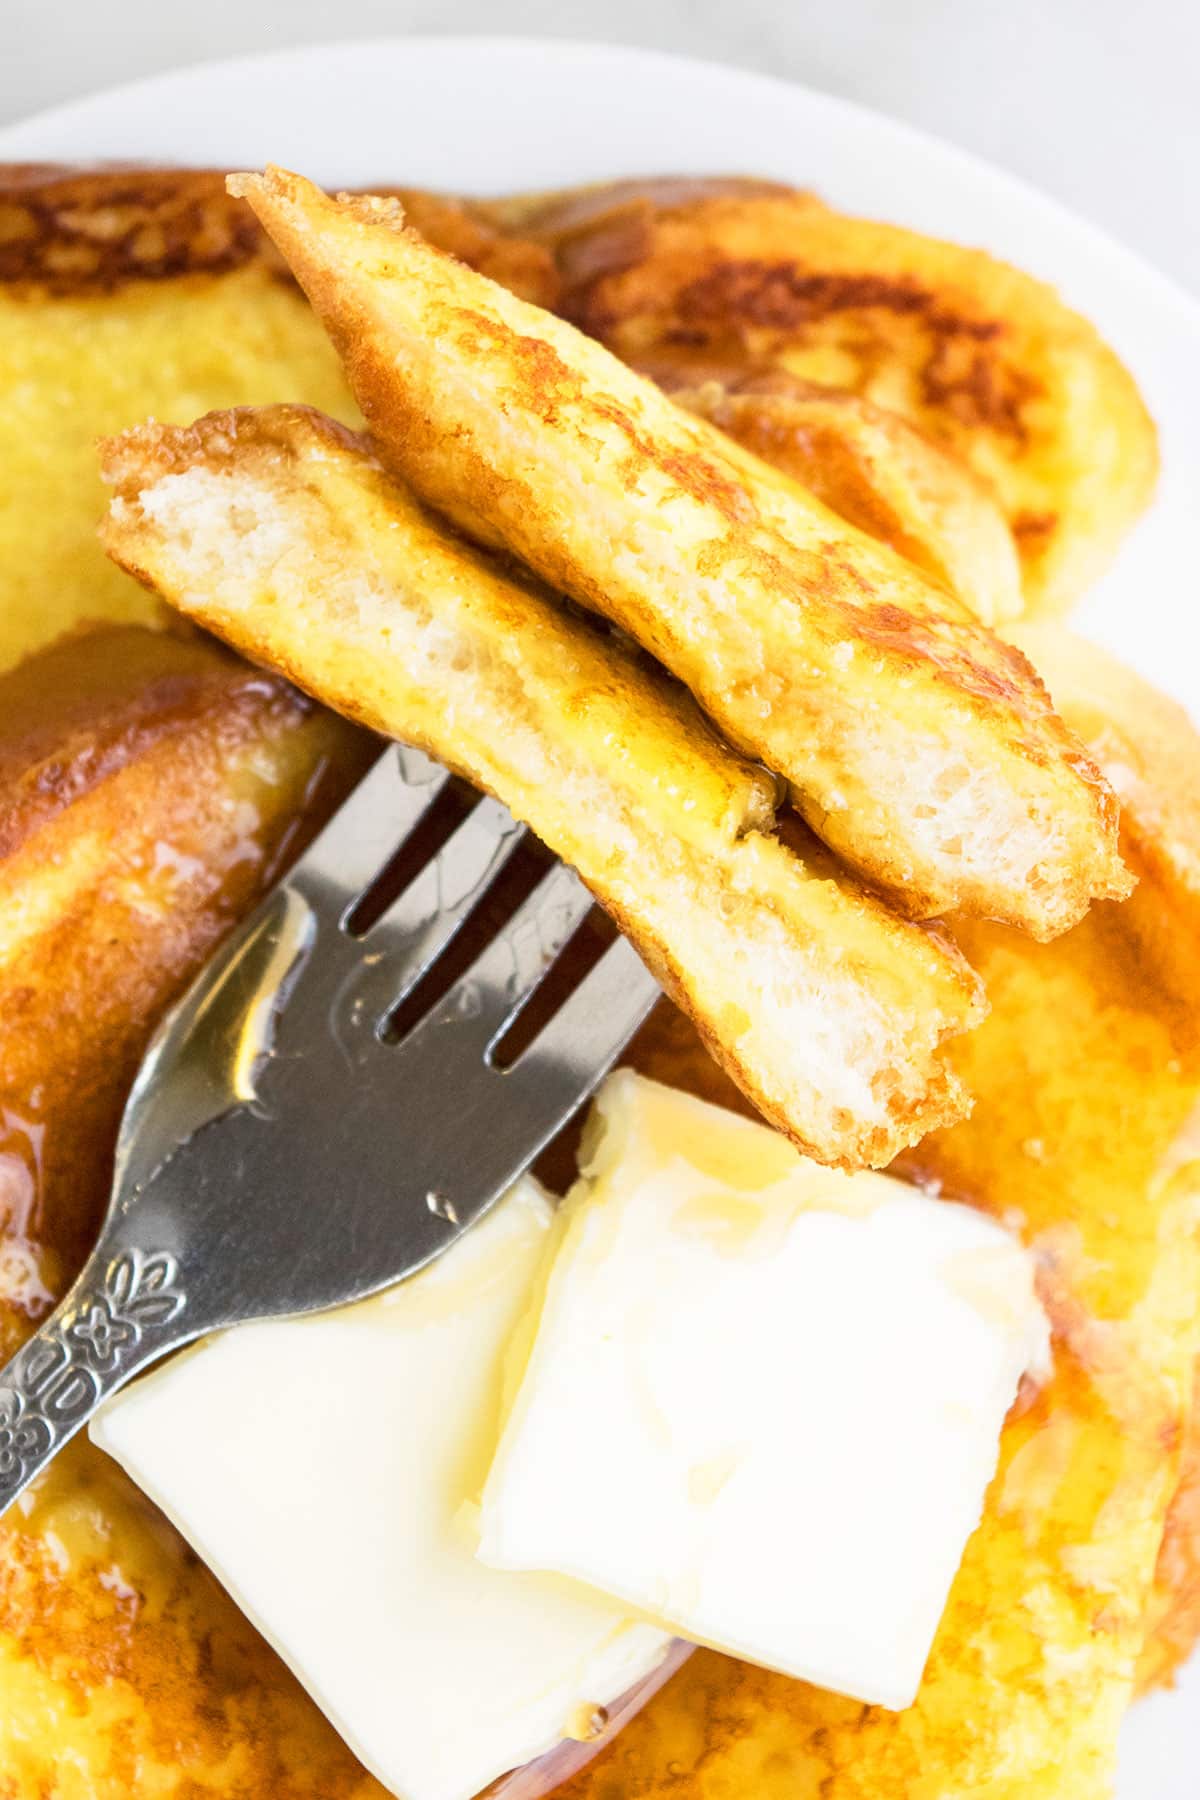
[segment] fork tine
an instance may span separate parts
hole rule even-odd
[[[366,1297],[426,1265],[485,1213],[591,1092],[654,1001],[656,985],[624,940],[612,944],[510,1071],[496,1068],[487,1055],[572,936],[593,902],[579,878],[558,863],[396,1051],[378,1045],[379,1015],[365,1001],[381,980],[402,993],[438,955],[515,848],[522,830],[495,800],[480,799],[433,859],[361,940],[340,927],[449,778],[426,758],[387,751],[311,852],[270,893],[163,1021],[143,1062],[122,1122],[112,1195],[101,1238],[78,1284],[0,1378],[21,1409],[75,1396],[61,1418],[30,1411],[44,1432],[33,1452],[0,1471],[0,1512],[106,1395],[153,1359],[213,1329],[254,1319],[312,1312]],[[131,1334],[132,1351],[98,1375],[76,1346],[77,1320],[120,1280],[131,1293],[144,1277],[159,1315]],[[398,1211],[380,1203],[398,1185],[407,1205]],[[327,1053],[339,1046],[350,1073]]]
[[[494,1041],[522,1008],[593,904],[591,895],[576,875],[563,864],[555,864],[515,913],[404,1042],[405,1052],[418,1053],[434,1033],[442,1033],[447,1025],[459,1024],[463,1055],[470,1054],[461,1032],[482,1049]]]
[[[407,943],[435,916],[460,923],[473,909],[524,837],[525,830],[502,803],[489,796],[477,797],[472,808],[435,855],[374,923],[367,934],[373,946],[377,940],[391,939]]]
[[[365,935],[362,956],[341,988],[330,1014],[331,1025],[345,1049],[352,1029],[378,1033],[457,934],[494,883],[526,833],[499,801],[481,797],[435,856],[425,864]]]
[[[505,1075],[515,1098],[526,1087],[542,1104],[572,1107],[591,1092],[661,995],[661,987],[625,938],[613,942]]]
[[[628,943],[614,942],[510,1069],[491,1068],[477,1055],[482,1046],[470,1037],[470,1026],[423,1035],[419,1026],[396,1054],[408,1064],[406,1075],[427,1096],[427,1136],[420,1148],[420,1172],[431,1200],[440,1202],[439,1215],[465,1229],[532,1160],[594,1090],[661,994],[657,983]],[[463,1164],[462,1142],[471,1144],[470,1163]]]
[[[400,745],[389,745],[286,878],[324,916],[332,909],[340,920],[370,886],[444,789],[451,774],[419,751]]]

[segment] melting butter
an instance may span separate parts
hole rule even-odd
[[[993,1220],[878,1173],[848,1176],[811,1164],[769,1129],[621,1070],[600,1090],[589,1132],[584,1176],[567,1200],[537,1319],[525,1326],[521,1370],[482,1499],[480,1555],[498,1569],[555,1571],[617,1596],[689,1639],[869,1702],[897,1708],[911,1704],[953,1579],[997,1463],[1000,1429],[1025,1371],[1043,1365],[1049,1332],[1035,1293],[1033,1259]]]
[[[377,1299],[313,1318],[243,1327],[220,1335],[153,1372],[108,1405],[91,1434],[162,1507],[289,1664],[368,1768],[403,1800],[467,1800],[499,1776],[559,1743],[568,1722],[597,1714],[658,1667],[669,1649],[669,1635],[628,1607],[558,1576],[500,1574],[475,1559],[478,1531],[472,1505],[494,1449],[501,1404],[505,1346],[528,1299],[551,1228],[551,1209],[534,1184],[525,1181],[439,1261]]]

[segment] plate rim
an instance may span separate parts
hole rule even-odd
[[[1181,312],[1200,335],[1200,297],[1104,227],[1044,190],[1035,182],[943,136],[873,106],[835,94],[808,81],[773,74],[735,63],[600,38],[562,38],[535,34],[390,32],[354,37],[335,37],[271,49],[196,59],[98,89],[32,113],[0,127],[0,157],[9,158],[15,143],[21,157],[37,153],[18,149],[22,136],[84,124],[93,110],[148,96],[157,88],[193,80],[208,81],[231,73],[304,62],[321,55],[394,52],[546,57],[583,64],[600,60],[636,61],[677,74],[687,70],[780,94],[800,95],[811,107],[845,123],[882,127],[924,153],[933,153],[973,179],[987,181],[1066,227],[1079,244],[1101,258],[1123,264],[1126,274],[1157,288],[1159,298]]]

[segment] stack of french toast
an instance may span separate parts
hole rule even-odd
[[[1054,1338],[1053,1376],[1019,1401],[915,1706],[891,1714],[701,1650],[563,1793],[595,1799],[769,1800],[1093,1800],[1111,1787],[1120,1722],[1138,1690],[1170,1678],[1200,1630],[1200,1435],[1192,1405],[1200,1311],[1193,1117],[1199,1097],[1200,740],[1182,711],[1057,622],[1110,559],[1154,492],[1156,434],[1132,379],[1093,329],[1036,280],[983,254],[834,212],[813,195],[747,179],[665,179],[483,202],[397,189],[333,199],[295,175],[19,167],[0,184],[0,1190],[0,1351],[15,1349],[81,1264],[104,1208],[118,1116],[143,1047],[166,1007],[367,766],[381,734],[417,744],[502,800],[575,869],[660,978],[666,995],[629,1052],[644,1073],[764,1117],[813,1158],[848,1169],[878,1165],[1002,1218],[1034,1249]],[[382,1792],[167,1522],[92,1445],[77,1443],[0,1526],[0,1793],[348,1800]],[[21,1419],[0,1409],[0,1461],[19,1450]]]

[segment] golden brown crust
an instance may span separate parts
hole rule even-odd
[[[233,179],[271,228],[329,329],[385,457],[426,498],[484,541],[505,545],[551,584],[616,621],[682,678],[731,741],[789,777],[815,830],[915,917],[961,908],[1008,918],[1043,936],[1067,927],[1095,896],[1128,890],[1115,850],[1116,813],[1103,779],[1056,717],[1028,664],[898,558],[846,526],[801,489],[678,409],[576,332],[442,256],[405,229],[392,202],[353,197],[334,203],[301,178],[279,171]]]
[[[252,261],[266,261],[286,278],[286,272],[248,210],[226,194],[223,172],[116,165],[70,168],[52,165],[0,165],[0,284],[55,296],[106,293],[133,281],[162,281],[188,275],[224,273]]]
[[[1030,609],[1062,612],[1100,571],[1153,492],[1158,467],[1155,429],[1128,373],[1090,325],[1066,308],[1050,288],[978,251],[835,212],[804,195],[712,196],[701,185],[632,206],[619,194],[608,209],[592,194],[582,220],[572,217],[568,198],[555,209],[531,212],[530,229],[555,250],[563,279],[563,313],[640,368],[689,384],[782,367],[802,377],[855,391],[899,412],[965,460],[996,493],[1019,543]]]
[[[105,294],[133,283],[224,273],[257,262],[287,282],[290,273],[249,208],[228,194],[224,170],[165,168],[128,163],[78,165],[0,163],[0,285],[29,299]],[[442,248],[532,301],[551,307],[558,296],[559,281],[552,254],[544,244],[502,229],[482,204],[416,189],[384,187],[381,191],[400,197],[412,226]]]
[[[351,419],[356,412],[323,331],[249,209],[228,197],[220,172],[115,166],[79,168],[0,165],[0,582],[0,670],[82,621],[162,622],[163,612],[100,553],[95,534],[105,504],[95,468],[94,439],[150,417],[184,420],[207,408],[294,398]],[[531,297],[549,300],[557,279],[546,247],[508,236],[470,207],[408,193],[414,216],[445,245]]]
[[[1108,773],[1121,804],[1121,855],[1138,881],[1121,914],[1123,931],[1142,944],[1147,968],[1155,970],[1176,997],[1181,1034],[1200,1040],[1195,998],[1200,991],[1200,739],[1186,711],[1099,647],[1053,624],[1022,623],[1005,629],[1038,669],[1068,723]]]
[[[771,795],[761,776],[719,742],[682,692],[537,589],[518,583],[419,507],[346,432],[296,407],[209,417],[186,429],[146,426],[102,448],[106,471],[117,492],[105,540],[124,565],[251,657],[283,671],[338,710],[426,749],[502,799],[574,866],[688,1011],[743,1090],[812,1156],[848,1166],[884,1160],[939,1119],[962,1115],[962,1086],[945,1072],[944,1040],[979,1017],[979,990],[955,953],[940,939],[900,920],[856,887],[811,840],[784,845],[768,834]]]
[[[804,486],[835,513],[904,557],[954,596],[986,625],[1018,618],[1023,608],[1019,562],[1012,536],[995,500],[964,464],[940,448],[899,416],[850,392],[803,381],[782,371],[672,391],[676,402],[721,428],[743,447]]]

